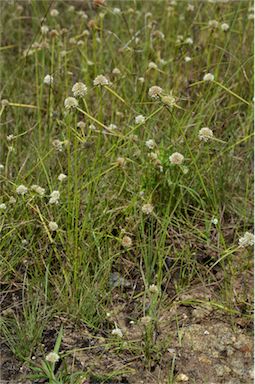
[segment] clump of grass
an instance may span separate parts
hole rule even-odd
[[[2,20],[5,30],[1,45],[2,56],[1,67],[2,82],[1,103],[0,231],[1,235],[2,279],[8,292],[12,283],[23,285],[23,303],[10,315],[3,315],[3,333],[10,348],[21,359],[30,359],[41,339],[43,330],[52,317],[59,314],[74,322],[83,322],[95,332],[106,332],[110,337],[112,329],[105,329],[106,313],[117,301],[111,282],[112,273],[118,272],[123,281],[127,280],[133,295],[144,297],[143,307],[139,309],[144,325],[142,352],[148,365],[159,352],[155,336],[161,308],[170,304],[173,298],[168,296],[169,285],[173,286],[177,296],[194,284],[218,284],[217,272],[223,276],[215,305],[231,314],[236,311],[231,285],[238,271],[237,257],[242,257],[249,269],[249,246],[253,244],[252,227],[252,164],[252,51],[250,43],[252,35],[252,20],[248,2],[208,3],[162,2],[100,2],[70,4],[60,0],[53,10],[51,1],[2,2]],[[124,287],[120,284],[117,297],[127,298]],[[44,295],[34,296],[40,286],[44,286]],[[174,361],[169,369],[172,383]],[[201,259],[201,250],[207,254]],[[149,287],[156,287],[153,294]]]

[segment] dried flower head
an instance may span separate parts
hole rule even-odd
[[[48,74],[48,75],[45,76],[43,82],[44,84],[49,85],[53,84],[54,79],[53,76]]]
[[[9,105],[9,101],[6,99],[2,99],[1,101],[1,105],[4,107],[8,106]]]
[[[239,246],[242,247],[253,246],[254,244],[254,234],[249,232],[245,232],[244,236],[239,239]]]
[[[142,212],[148,215],[152,213],[154,208],[152,204],[148,203],[146,205],[145,203],[142,207]]]
[[[80,82],[78,82],[73,85],[72,90],[74,97],[84,97],[86,95],[87,91],[87,87],[84,83]]]
[[[93,82],[94,86],[99,86],[110,85],[110,83],[108,79],[103,75],[98,75],[94,80]]]
[[[50,195],[49,204],[58,204],[59,202],[60,196],[60,192],[58,190],[54,190]]]
[[[159,99],[163,91],[163,90],[161,87],[157,86],[152,86],[151,88],[150,86],[148,93],[149,97],[151,97],[153,99]]]
[[[203,80],[206,81],[213,81],[214,79],[214,75],[210,73],[208,73],[204,75]]]
[[[67,110],[68,110],[78,107],[78,101],[73,97],[67,97],[64,102],[64,105]]]
[[[145,122],[145,117],[143,115],[139,115],[135,117],[135,123],[138,124],[144,124]]]
[[[154,149],[156,145],[155,141],[152,139],[150,139],[146,141],[145,144],[149,149]]]
[[[19,185],[16,189],[17,194],[21,195],[25,195],[28,191],[28,188],[23,185]]]
[[[199,129],[199,135],[198,135],[200,140],[207,142],[209,139],[213,138],[213,132],[210,128],[206,127]]]
[[[58,224],[56,222],[50,221],[48,225],[50,230],[53,232],[58,230]]]
[[[55,362],[59,361],[60,358],[58,354],[54,352],[50,352],[46,357],[46,360],[52,363],[57,363]]]
[[[177,152],[176,152],[171,155],[170,155],[169,159],[170,163],[176,165],[180,165],[182,164],[184,160],[184,157],[181,153]]]
[[[132,246],[132,240],[129,236],[125,235],[122,239],[122,246],[128,248]]]

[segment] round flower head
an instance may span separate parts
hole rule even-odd
[[[53,76],[48,74],[48,75],[45,76],[43,82],[44,84],[49,85],[53,84],[54,79]]]
[[[0,206],[0,211],[3,211],[7,209],[7,207],[5,203],[1,203]]]
[[[219,24],[218,21],[214,20],[211,20],[208,22],[208,26],[212,28],[217,28]]]
[[[124,167],[126,164],[126,159],[122,157],[118,157],[116,160],[117,165],[121,167]]]
[[[52,232],[57,231],[58,227],[58,224],[55,222],[50,221],[49,224],[49,228]]]
[[[21,195],[25,195],[28,191],[28,188],[23,185],[19,185],[16,189],[17,194]]]
[[[214,79],[214,75],[210,73],[208,73],[204,75],[203,80],[206,81],[213,81]]]
[[[185,41],[185,43],[189,45],[193,45],[193,39],[190,37],[188,37]]]
[[[145,81],[144,77],[139,77],[138,80],[140,83],[144,83]]]
[[[153,294],[158,294],[159,293],[159,289],[158,288],[155,284],[153,284],[149,286],[149,292]]]
[[[148,215],[152,213],[154,208],[152,204],[148,203],[146,205],[145,203],[142,207],[142,212]]]
[[[11,204],[15,204],[16,202],[16,200],[12,195],[9,199],[9,203]]]
[[[108,129],[113,130],[114,130],[118,129],[117,125],[112,123],[108,126]]]
[[[110,85],[110,83],[108,79],[103,75],[98,75],[94,80],[93,82],[94,86],[97,86]]]
[[[121,72],[118,68],[114,68],[112,71],[112,74],[116,75],[120,75],[121,73]]]
[[[85,122],[81,121],[80,120],[77,124],[77,127],[81,129],[85,129],[86,125]]]
[[[72,90],[74,97],[83,97],[85,96],[87,92],[87,88],[85,84],[81,82],[78,82],[73,85]]]
[[[184,58],[185,62],[190,62],[192,60],[191,57],[187,56]]]
[[[58,354],[54,352],[50,352],[46,357],[46,360],[52,363],[57,363],[55,362],[59,361],[60,358]]]
[[[45,25],[42,25],[41,28],[41,32],[44,36],[45,35],[48,33],[49,29],[49,27]]]
[[[244,236],[239,239],[239,245],[242,247],[253,246],[254,244],[254,234],[249,232],[245,232]]]
[[[117,336],[121,338],[123,337],[123,333],[121,329],[117,327],[116,328],[112,330],[112,335]]]
[[[182,164],[184,160],[184,156],[180,153],[176,152],[172,154],[169,158],[170,163],[176,165],[180,165]]]
[[[135,123],[138,124],[144,124],[145,122],[145,117],[143,115],[139,115],[135,117]]]
[[[117,8],[113,8],[112,13],[113,11],[113,14],[117,15],[121,14],[121,9]]]
[[[206,142],[210,139],[213,138],[213,132],[210,128],[206,127],[199,129],[199,135],[198,135],[200,140],[202,140]]]
[[[148,92],[149,97],[151,97],[153,99],[158,99],[162,93],[163,91],[163,89],[161,87],[157,86],[154,86],[150,87],[150,88]]]
[[[64,104],[64,105],[67,110],[78,107],[78,101],[73,97],[69,97],[65,99]]]
[[[150,316],[145,316],[141,318],[140,321],[143,326],[147,326],[151,323],[152,319]]]
[[[4,165],[2,164],[0,164],[0,172],[4,170]]]
[[[132,246],[132,240],[129,236],[125,235],[122,239],[122,246],[128,248]]]
[[[152,139],[150,139],[146,141],[145,144],[149,149],[154,149],[156,145],[155,141]]]
[[[59,11],[57,9],[53,9],[50,11],[50,15],[53,17],[57,17],[59,15]]]
[[[163,96],[161,99],[161,100],[163,103],[164,104],[170,107],[173,107],[175,105],[176,101],[175,97],[171,95],[165,95],[167,96]]]
[[[45,193],[45,189],[41,187],[38,185],[32,185],[31,188],[31,190],[35,192],[42,197],[43,197]]]
[[[225,32],[227,32],[229,29],[229,25],[226,23],[222,23],[221,26],[221,30]]]
[[[67,178],[67,175],[66,175],[62,173],[60,175],[59,173],[58,180],[61,182]]]
[[[58,204],[59,202],[60,196],[60,192],[58,190],[54,190],[51,194],[50,196],[49,203],[50,204]]]
[[[156,63],[152,62],[151,61],[148,65],[148,69],[157,69],[158,67]]]

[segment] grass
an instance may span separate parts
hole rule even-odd
[[[127,349],[136,356],[143,356],[144,365],[149,369],[154,359],[160,359],[167,347],[154,341],[161,310],[169,309],[177,301],[190,305],[204,301],[195,299],[181,300],[182,294],[197,286],[214,288],[214,298],[206,303],[231,316],[250,317],[253,309],[247,292],[239,302],[233,287],[240,274],[251,269],[252,260],[249,248],[241,248],[238,242],[245,232],[251,232],[253,223],[252,211],[253,67],[251,1],[216,2],[195,1],[193,11],[184,0],[171,5],[166,1],[110,1],[96,8],[91,2],[43,1],[1,2],[1,90],[1,197],[2,207],[0,217],[3,300],[2,333],[6,343],[16,356],[31,367],[33,355],[38,354],[45,330],[57,317],[76,324],[85,324],[95,336],[103,334],[113,348],[120,346],[121,353]],[[106,317],[120,302],[126,303],[130,319],[135,322],[147,315],[151,318],[139,340],[127,341],[111,336],[111,330],[122,325]],[[73,83],[82,81],[88,88],[87,95],[78,99],[79,107],[69,110],[65,109],[64,100],[72,94]],[[172,105],[164,104],[161,98],[153,99],[148,96],[148,89],[155,85],[163,88],[165,95],[172,95],[175,99]],[[199,140],[199,130],[208,126],[213,132],[213,137],[207,141]],[[101,73],[109,79],[110,85],[94,86],[92,81]],[[185,156],[182,165],[171,164],[169,158],[175,151]],[[59,204],[49,204],[50,194],[56,190],[60,192]],[[169,383],[174,382],[175,357],[168,367]],[[114,272],[129,288],[117,283],[117,288],[110,283]],[[17,194],[16,188],[22,184],[29,190],[23,195]],[[31,188],[34,184],[46,189],[42,196]],[[43,84],[47,74],[54,76],[52,85]],[[154,207],[150,214],[143,213],[145,203]],[[214,75],[214,81],[203,81],[206,72]],[[145,143],[152,138],[156,147],[150,150]],[[134,118],[139,115],[145,116],[145,122],[136,123]],[[57,222],[58,231],[51,231],[49,222]],[[217,20],[219,24],[214,29],[208,25],[210,20]],[[129,236],[129,247],[123,246],[123,236]],[[41,25],[48,25],[49,31],[44,35],[41,31]],[[220,28],[223,22],[230,26],[226,33]],[[62,182],[57,179],[61,173],[68,175]],[[59,15],[50,15],[53,8],[58,8]],[[150,293],[151,284],[157,287],[156,293]],[[113,74],[113,68],[119,68],[119,73]],[[114,369],[107,377],[115,377]]]

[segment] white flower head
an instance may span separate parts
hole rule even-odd
[[[45,35],[48,33],[49,29],[50,28],[46,25],[42,25],[41,28],[41,32],[44,36]]]
[[[180,153],[178,152],[177,152],[173,153],[173,154],[169,156],[169,160],[171,164],[177,165],[181,165],[182,164],[184,160],[184,156]]]
[[[25,195],[28,191],[28,188],[21,184],[22,185],[19,185],[16,189],[17,194],[21,195]]]
[[[73,85],[72,90],[74,97],[84,97],[86,95],[87,91],[87,87],[84,83],[80,82],[78,82]]]
[[[167,95],[166,95],[161,98],[161,100],[163,103],[164,104],[171,108],[174,106],[175,106],[176,100],[176,98],[171,94]]]
[[[121,14],[121,9],[117,8],[113,8],[112,13],[113,11],[113,14],[117,15]]]
[[[118,129],[117,125],[116,125],[112,123],[108,126],[108,129],[113,130],[117,130]]]
[[[222,23],[221,26],[221,30],[225,32],[227,32],[229,29],[229,25],[226,23]]]
[[[0,211],[3,211],[7,209],[7,207],[5,203],[0,203]]]
[[[148,65],[148,69],[155,69],[153,70],[158,69],[158,67],[156,63],[152,62],[151,61]]]
[[[203,78],[204,81],[213,81],[214,79],[214,75],[210,73],[206,73]]]
[[[110,85],[110,83],[108,79],[103,75],[98,75],[93,81],[94,86],[99,86]]]
[[[115,67],[112,71],[112,74],[116,75],[116,76],[121,74],[121,70],[120,72],[119,68]]]
[[[59,202],[60,196],[60,192],[58,190],[54,190],[50,195],[49,204],[58,204]]]
[[[113,329],[111,333],[113,334],[111,335],[117,336],[121,338],[123,337],[123,333],[121,329],[117,327],[114,329]]]
[[[249,232],[245,232],[244,236],[239,239],[239,246],[242,247],[253,246],[254,244],[254,234]]]
[[[149,97],[151,97],[153,99],[158,99],[162,93],[163,91],[163,89],[161,87],[157,86],[152,86],[151,88],[150,86],[148,93]]]
[[[67,177],[67,175],[62,173],[60,173],[58,177],[58,179],[60,182],[64,181]]]
[[[158,294],[159,293],[159,289],[158,288],[155,284],[153,284],[149,286],[149,292],[153,294]]]
[[[217,225],[218,223],[218,219],[215,217],[214,216],[211,220],[211,222],[213,225]]]
[[[191,57],[187,56],[184,58],[185,62],[189,62],[193,59]]]
[[[207,142],[209,139],[213,138],[213,132],[210,128],[206,127],[199,129],[199,135],[198,135],[200,140],[203,141]]]
[[[85,129],[86,125],[85,122],[81,121],[80,120],[77,124],[77,127],[81,129]]]
[[[191,37],[189,37],[185,39],[185,43],[189,45],[193,45],[194,41],[193,40]]]
[[[59,15],[59,11],[57,9],[53,9],[50,11],[50,15],[53,17],[57,17]]]
[[[145,203],[142,207],[142,212],[146,214],[147,215],[151,214],[152,213],[154,208],[152,204],[148,203],[146,205]]]
[[[31,190],[35,192],[42,197],[44,196],[45,192],[45,188],[43,188],[38,185],[32,185],[31,188]]]
[[[15,204],[17,200],[12,196],[10,196],[9,201],[10,204]]]
[[[140,83],[144,83],[145,81],[144,77],[139,77],[138,80]]]
[[[132,241],[131,237],[130,237],[126,235],[122,238],[122,242],[121,243],[123,247],[130,248],[132,245]]]
[[[53,232],[58,230],[58,224],[56,222],[50,221],[48,225],[50,230]]]
[[[146,141],[145,144],[147,147],[147,148],[152,149],[154,149],[156,145],[155,141],[152,139],[150,139]]]
[[[60,358],[58,354],[54,352],[50,352],[46,357],[46,360],[52,363],[57,363],[55,362],[59,361]]]
[[[4,165],[2,164],[0,164],[0,172],[4,170]]]
[[[52,85],[54,81],[54,80],[53,76],[48,74],[48,75],[45,76],[43,82],[44,84],[48,85]]]
[[[210,20],[208,23],[208,26],[211,28],[217,28],[219,24],[218,21],[214,20]]]
[[[138,124],[144,124],[145,122],[145,117],[143,115],[139,115],[135,117],[135,123]]]
[[[73,97],[67,97],[64,102],[64,105],[67,110],[71,110],[70,109],[78,107],[78,101]]]

